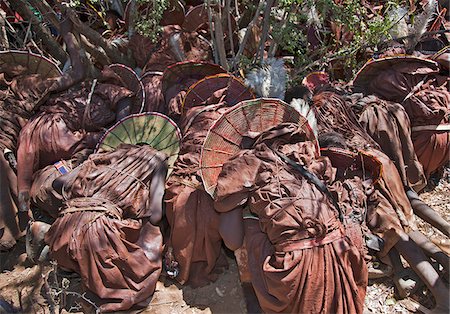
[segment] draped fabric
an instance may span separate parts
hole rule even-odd
[[[33,115],[34,111],[38,109],[36,106],[40,98],[55,81],[55,79],[47,79],[38,74],[28,75],[20,75],[9,80],[0,74],[0,128],[2,131],[0,134],[0,147],[2,151],[7,148],[15,152],[17,148],[17,142],[19,133],[21,129],[26,123],[29,118]]]
[[[164,99],[164,96],[162,92],[162,74],[158,73],[153,74],[151,73],[147,73],[141,80],[144,85],[145,93],[145,107],[144,111],[149,112],[159,112],[167,115],[167,110]]]
[[[262,140],[251,149],[242,151],[224,165],[217,184],[215,209],[222,213],[247,205],[250,211],[259,220],[245,219],[245,244],[248,254],[248,262],[251,275],[251,280],[263,312],[288,313],[362,313],[367,282],[367,269],[361,254],[350,238],[345,235],[344,227],[338,219],[336,209],[327,197],[314,184],[310,183],[297,171],[283,162],[271,149],[276,149],[307,168],[327,184],[331,184],[335,176],[335,171],[327,157],[314,158],[313,142],[303,142],[277,146]]]
[[[366,222],[371,231],[385,240],[384,248],[380,255],[385,255],[397,242],[401,233],[408,230],[417,228],[413,211],[409,201],[404,190],[402,179],[394,164],[386,154],[381,151],[380,147],[361,126],[352,110],[350,108],[350,104],[346,103],[343,97],[333,92],[320,92],[314,96],[314,100],[315,107],[318,112],[317,116],[319,129],[319,134],[333,131],[343,135],[345,139],[345,143],[351,151],[355,151],[364,150],[381,161],[382,167],[381,177],[377,182],[375,186],[378,192],[371,197],[375,198],[371,203],[369,212],[374,218]]]
[[[50,248],[50,256],[63,268],[77,272],[81,275],[82,283],[103,311],[112,311],[127,310],[136,305],[145,306],[153,293],[161,271],[162,255],[162,237],[159,227],[152,225],[148,220],[156,210],[150,206],[155,189],[163,189],[163,186],[154,186],[152,179],[158,175],[164,177],[167,171],[166,156],[147,146],[138,147],[122,144],[119,148],[112,152],[91,155],[88,160],[68,174],[56,179],[54,185],[60,187],[60,193],[65,201],[59,212],[59,216],[52,225],[45,238]]]
[[[59,215],[59,210],[63,205],[64,200],[62,195],[56,191],[53,185],[54,180],[58,178],[62,175],[58,170],[55,165],[52,164],[37,171],[33,175],[32,181],[33,181],[30,192],[30,197],[32,206],[39,209],[43,213],[51,218],[56,219]],[[71,171],[75,166],[75,162],[69,160],[63,162],[67,171]]]
[[[171,230],[168,246],[173,248],[173,254],[180,267],[180,272],[176,279],[183,284],[189,284],[193,286],[201,286],[217,279],[220,268],[226,265],[226,261],[221,251],[221,238],[219,232],[219,215],[215,212],[213,200],[203,188],[199,170],[200,155],[204,140],[209,129],[227,108],[222,104],[194,107],[189,110],[180,122],[183,136],[180,152],[172,173],[167,183],[165,198],[166,205],[166,213]]]
[[[28,75],[17,75],[10,79],[3,72],[0,76],[0,169],[1,176],[0,189],[0,250],[7,250],[14,246],[15,240],[22,235],[26,224],[17,215],[18,194],[17,185],[17,176],[6,160],[3,155],[5,149],[9,149],[14,155],[16,155],[20,130],[27,122],[37,108],[38,100],[55,81],[54,79],[47,79],[38,74]]]
[[[117,103],[121,100],[133,95],[130,90],[111,84],[99,83],[94,86],[88,82],[83,82],[80,87],[73,88],[61,94],[51,97],[41,109],[39,114],[31,119],[23,128],[19,136],[18,161],[18,178],[19,192],[29,190],[31,186],[31,179],[34,172],[61,159],[70,159],[74,154],[94,148],[101,134],[102,129],[115,121],[115,111]]]
[[[425,175],[428,177],[446,163],[450,157],[450,134],[448,130],[444,131],[429,130],[425,131],[415,131],[413,127],[422,126],[437,126],[441,124],[449,124],[450,102],[450,97],[448,77],[440,76],[435,69],[424,67],[417,71],[413,62],[404,62],[393,66],[389,69],[380,72],[371,82],[367,91],[376,95],[383,99],[398,102],[405,108],[411,122],[412,130],[412,138],[415,150],[419,160],[423,164]]]
[[[411,138],[411,128],[409,118],[404,108],[400,105],[396,103],[385,101],[373,95],[359,99],[357,106],[363,111],[359,114],[359,121],[361,125],[367,132],[380,146],[382,150],[394,163],[405,186],[409,185],[419,190],[426,185],[426,179],[422,165],[419,161],[415,152],[413,142]]]

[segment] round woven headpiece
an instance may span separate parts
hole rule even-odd
[[[189,109],[197,106],[203,103],[217,91],[226,88],[224,100],[229,106],[233,106],[242,101],[247,100],[254,99],[255,97],[253,93],[239,78],[227,73],[218,74],[206,77],[198,81],[189,87],[183,100],[182,107],[183,112],[185,112]]]
[[[6,65],[18,65],[23,66],[26,70],[24,74],[39,74],[47,78],[58,77],[62,75],[62,72],[58,66],[52,61],[46,57],[41,55],[26,51],[10,50],[0,51],[0,69]]]
[[[315,142],[318,156],[319,148],[317,140],[306,118],[300,115],[298,111],[284,102],[278,99],[262,99],[243,101],[231,108],[220,117],[210,129],[204,143],[202,150],[200,163],[202,180],[207,193],[214,197],[216,188],[217,180],[224,164],[237,153],[242,150],[241,145],[242,140],[245,135],[251,133],[261,133],[281,124],[290,122],[298,124],[299,128],[304,129],[307,139]]]
[[[182,90],[187,90],[191,84],[185,82],[187,82],[194,79],[199,80],[209,76],[221,73],[226,73],[226,70],[219,66],[219,65],[206,62],[202,62],[183,61],[174,64],[170,66],[163,72],[162,85],[162,89],[164,96],[168,88],[174,85],[181,85]]]
[[[140,113],[143,111],[145,102],[145,89],[143,84],[141,80],[133,70],[129,67],[122,64],[112,64],[108,66],[112,70],[119,76],[127,88],[135,93],[135,100],[132,113]]]
[[[355,87],[355,91],[360,92],[370,92],[370,84],[378,75],[380,73],[394,66],[398,67],[403,64],[402,68],[409,73],[415,73],[419,74],[424,71],[428,72],[432,71],[439,72],[438,64],[434,61],[418,57],[406,55],[400,55],[396,56],[392,56],[369,60],[358,72],[352,82],[353,86]]]
[[[96,150],[100,152],[113,150],[123,143],[137,145],[149,145],[157,150],[166,154],[169,168],[168,175],[169,175],[176,160],[180,149],[181,132],[175,123],[169,118],[161,113],[153,112],[145,112],[147,113],[136,114],[128,116],[119,121],[109,129],[105,133],[98,142]]]

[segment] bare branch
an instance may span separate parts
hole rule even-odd
[[[84,23],[80,21],[75,11],[70,8],[66,7],[68,17],[72,20],[75,30],[82,34],[92,43],[97,45],[103,49],[112,62],[116,63],[120,63],[132,66],[133,62],[128,57],[123,54],[115,47],[111,45],[97,32],[88,26]]]
[[[56,41],[42,25],[35,15],[32,12],[24,0],[16,0],[10,2],[11,8],[16,11],[24,18],[30,21],[33,26],[33,29],[37,37],[41,39],[43,44],[47,47],[48,51],[51,51],[53,56],[63,64],[67,61],[67,55],[60,45]]]
[[[264,57],[264,54],[265,44],[268,34],[270,26],[270,16],[272,5],[273,7],[274,0],[267,0],[267,2],[264,13],[263,20],[263,25],[262,34],[259,45],[259,51],[257,57],[256,59],[255,57],[255,61],[262,61]]]
[[[233,0],[226,0],[225,13],[227,17],[228,30],[228,34],[230,43],[230,47],[233,60],[235,57],[234,44],[233,37],[233,33],[231,21],[231,1]]]
[[[246,44],[251,33],[251,31],[253,27],[256,23],[260,14],[260,12],[265,2],[264,0],[260,0],[259,3],[258,7],[252,20],[247,27],[246,34],[245,32],[244,38],[243,38],[238,51],[235,58],[234,59],[231,69],[233,70],[239,62],[242,54],[244,50]]]
[[[49,4],[44,0],[29,0],[32,6],[40,11],[44,18],[45,19],[49,22],[59,31],[59,20],[56,14]]]
[[[7,49],[9,48],[9,44],[6,31],[6,14],[0,7],[0,49]]]
[[[210,33],[211,37],[211,40],[213,48],[213,52],[215,63],[219,64],[219,60],[217,48],[217,44],[214,33],[213,29],[212,14],[211,5],[210,0],[206,0],[208,16]]]
[[[218,7],[218,11],[213,13],[214,15],[214,29],[215,33],[216,45],[220,63],[221,66],[225,68],[225,70],[228,70],[228,66],[227,62],[225,49],[224,44],[224,34],[222,26],[221,9],[220,4]]]

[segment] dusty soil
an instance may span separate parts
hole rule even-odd
[[[80,305],[81,295],[71,295],[73,291],[79,291],[80,284],[78,278],[70,278],[62,283],[55,274],[53,266],[43,266],[33,265],[27,261],[23,243],[19,242],[12,252],[0,254],[0,314],[2,311],[22,313],[51,313],[52,306],[57,312],[63,302],[67,305],[60,311],[64,312],[71,308],[72,312],[84,311]],[[204,287],[196,289],[181,286],[162,276],[158,284],[150,305],[138,313],[246,313],[245,303],[239,281],[237,267],[233,258],[228,258],[230,266],[216,282]],[[410,313],[419,312],[428,313],[427,308],[433,307],[433,301],[428,291],[424,288],[405,300],[396,300],[393,282],[389,279],[385,278],[369,282],[366,299],[366,313]],[[421,194],[421,198],[442,215],[446,220],[450,222],[450,173],[447,172],[437,186]],[[417,217],[420,230],[449,253],[450,242],[443,234]],[[57,300],[55,304],[48,304],[51,299]],[[85,308],[84,312],[90,312],[93,310]]]

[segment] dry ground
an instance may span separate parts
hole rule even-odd
[[[239,282],[237,267],[233,259],[229,258],[230,267],[216,282],[198,289],[192,289],[188,287],[182,287],[163,277],[158,284],[151,303],[142,313],[246,313],[245,304]],[[0,253],[0,264],[2,271],[0,275],[0,313],[2,313],[1,307],[7,307],[9,303],[20,313],[51,313],[51,307],[48,302],[52,298],[48,296],[58,291],[61,296],[62,288],[55,289],[55,278],[52,266],[41,267],[27,262],[23,242],[19,244],[10,254]],[[369,283],[366,299],[366,313],[402,313],[427,312],[426,308],[434,306],[427,290],[423,289],[411,297],[404,300],[396,300],[394,288],[392,281],[388,279],[380,279]],[[449,174],[448,171],[437,187],[421,194],[421,198],[442,215],[446,220],[450,222],[450,185]],[[418,218],[420,230],[448,250],[450,246],[449,240],[438,231]],[[65,302],[74,306],[72,310],[76,312],[82,309],[70,300],[73,299],[80,300],[78,296],[68,295],[64,298],[54,296],[54,299]],[[76,291],[79,284],[78,279],[70,279],[70,282],[65,281],[64,286],[68,286],[65,291]],[[55,309],[59,310],[59,304],[55,304]],[[59,288],[64,283],[59,282]],[[47,281],[49,285],[42,284]]]

